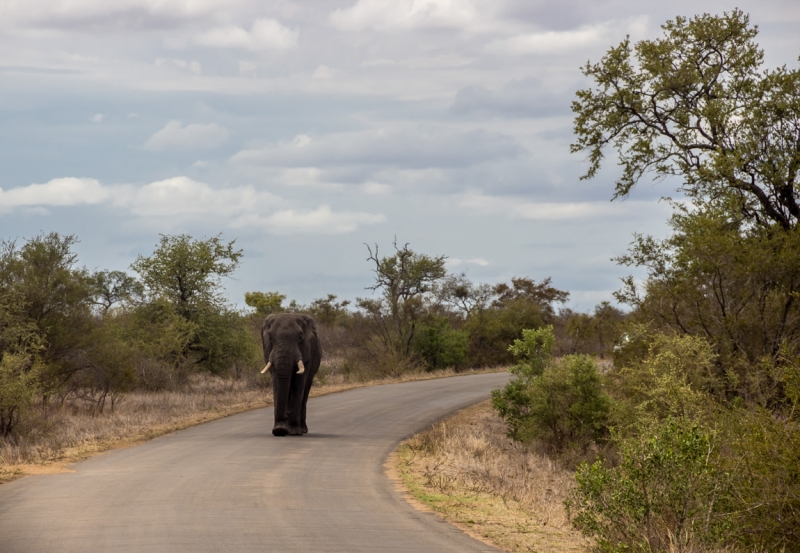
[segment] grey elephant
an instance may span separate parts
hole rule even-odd
[[[314,320],[309,315],[291,313],[269,315],[264,321],[261,333],[264,357],[266,364],[261,373],[271,370],[274,402],[274,426],[272,432],[275,436],[295,435],[300,436],[309,431],[306,422],[306,407],[312,381],[320,366],[322,351]]]

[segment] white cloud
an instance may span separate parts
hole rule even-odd
[[[92,122],[99,123],[103,121],[104,117],[104,115],[100,113],[98,113],[93,116],[90,119]]]
[[[401,166],[418,169],[432,167],[466,167],[490,160],[513,158],[525,151],[512,137],[479,129],[463,131],[436,125],[432,126],[389,129],[382,128],[351,132],[333,133],[319,137],[299,135],[289,142],[278,142],[259,149],[243,150],[232,156],[231,161],[238,164],[283,167],[347,166],[354,165],[390,167]]]
[[[198,35],[194,41],[199,45],[217,48],[238,48],[252,50],[285,50],[297,46],[299,32],[284,26],[275,19],[263,18],[255,20],[249,32],[243,28],[235,25],[231,25],[215,28]]]
[[[254,225],[266,227],[273,232],[279,234],[295,234],[299,233],[322,234],[339,234],[352,232],[362,225],[370,225],[385,222],[387,218],[382,214],[373,214],[361,212],[333,212],[328,205],[323,205],[315,210],[300,211],[291,209],[279,211],[267,217],[253,215],[242,217],[235,226],[249,226]]]
[[[624,22],[610,21],[584,26],[577,29],[558,31],[546,31],[518,34],[509,38],[500,39],[493,41],[486,46],[486,50],[491,54],[506,55],[549,54],[563,51],[580,50],[592,45],[605,46],[619,40],[626,33],[636,36],[640,35],[647,27],[647,17],[637,17]]]
[[[240,60],[238,63],[239,72],[244,74],[245,73],[253,72],[258,68],[258,64],[255,62],[244,60]]]
[[[315,70],[312,76],[317,79],[329,79],[335,75],[336,71],[325,65],[319,65]]]
[[[612,202],[608,201],[590,202],[534,202],[521,200],[513,197],[498,197],[477,193],[469,193],[462,196],[459,206],[485,214],[494,215],[499,214],[518,219],[558,221],[556,220],[591,219],[635,213],[644,209],[664,211],[664,207],[652,202],[634,201]]]
[[[278,197],[266,192],[258,192],[251,186],[244,186],[216,189],[205,183],[196,181],[184,176],[180,176],[151,183],[138,188],[128,187],[121,188],[115,195],[114,204],[129,209],[132,214],[143,217],[202,215],[212,215],[216,217],[233,217],[259,208],[280,203]]]
[[[389,185],[376,182],[367,182],[363,184],[362,183],[361,188],[364,193],[372,195],[381,195],[390,193],[392,191],[392,187]]]
[[[464,260],[459,258],[449,257],[445,262],[447,266],[451,267],[455,267],[460,266],[466,264],[472,264],[477,265],[483,267],[487,266],[491,263],[483,258],[475,258]]]
[[[0,7],[0,24],[25,22],[30,25],[39,25],[47,27],[78,28],[95,25],[99,22],[118,27],[134,28],[151,25],[162,28],[165,24],[176,25],[183,21],[224,14],[242,7],[243,0],[35,0],[5,0]]]
[[[481,2],[482,6],[478,6],[479,2],[472,0],[359,0],[352,7],[336,10],[330,16],[331,23],[340,30],[359,31],[367,29],[388,30],[400,29],[405,30],[434,27],[446,27],[469,28],[480,24],[485,15],[480,8],[490,6],[490,2]]]
[[[180,121],[172,120],[162,129],[156,132],[149,138],[144,147],[149,150],[178,150],[215,148],[228,140],[229,132],[223,127],[214,123],[208,124],[191,124],[183,127]]]
[[[154,63],[158,67],[176,67],[187,70],[194,74],[199,75],[202,73],[202,65],[197,61],[190,61],[172,58],[157,58]]]
[[[210,218],[224,222],[234,228],[255,227],[279,234],[311,233],[324,234],[340,234],[354,231],[360,226],[380,223],[386,220],[385,215],[362,212],[334,211],[326,204],[312,210],[285,209],[286,200],[269,192],[257,189],[251,185],[222,188],[216,188],[185,176],[179,176],[139,186],[129,185],[104,185],[95,179],[61,178],[52,180],[45,184],[37,184],[0,191],[0,212],[7,213],[22,207],[45,215],[48,207],[107,204],[136,217],[145,219],[166,218],[176,225],[189,220],[206,221]]]
[[[4,190],[0,188],[0,212],[8,212],[17,207],[29,206],[33,207],[58,206],[70,206],[101,203],[111,199],[111,192],[94,179],[69,177],[53,179],[44,184],[36,184]]]

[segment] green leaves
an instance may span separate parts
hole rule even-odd
[[[454,330],[447,317],[438,317],[430,315],[420,321],[413,344],[414,351],[424,359],[430,369],[442,369],[452,367],[458,368],[466,362],[469,352],[469,334],[464,330]]]
[[[137,326],[143,334],[145,341],[157,351],[160,358],[176,366],[188,361],[213,372],[222,372],[238,362],[252,362],[257,353],[254,342],[242,318],[228,306],[223,293],[221,279],[232,275],[238,266],[243,251],[234,249],[235,241],[223,242],[219,236],[205,239],[195,239],[187,235],[170,236],[162,235],[159,244],[150,257],[139,256],[130,268],[141,274],[148,303],[137,315]],[[264,309],[279,307],[283,298],[278,295],[269,296],[256,293],[250,297],[253,307]],[[155,337],[150,335],[149,326],[160,329]]]
[[[158,246],[150,257],[138,256],[131,268],[139,274],[149,294],[153,297],[162,297],[175,304],[182,313],[188,314],[195,305],[202,303],[219,305],[224,301],[221,288],[221,278],[230,276],[238,266],[243,251],[234,249],[235,240],[225,244],[218,236],[202,240],[193,239],[190,235],[162,235]]]
[[[511,368],[511,372],[527,385],[533,378],[541,375],[550,363],[552,350],[555,344],[555,337],[552,324],[548,326],[536,329],[522,329],[522,339],[515,339],[508,349],[514,356],[518,364]]]
[[[245,292],[245,303],[249,306],[255,309],[256,314],[262,316],[266,316],[270,314],[279,312],[283,310],[283,302],[286,298],[286,295],[275,292]]]
[[[400,248],[394,243],[395,254],[387,257],[379,257],[377,244],[374,252],[367,245],[369,252],[368,261],[374,263],[375,284],[368,289],[381,292],[382,297],[378,299],[359,298],[356,305],[365,312],[371,322],[371,331],[385,348],[403,356],[408,356],[411,352],[417,324],[424,313],[424,302],[437,283],[447,275],[445,264],[445,256],[431,256],[415,252],[409,248],[407,244]]]
[[[40,390],[39,378],[42,367],[40,360],[33,353],[27,352],[12,353],[7,351],[0,359],[0,436],[6,436],[14,431],[20,420],[21,412],[29,408]]]
[[[578,91],[573,103],[575,140],[571,152],[588,152],[589,168],[583,178],[593,178],[601,165],[606,146],[615,148],[623,173],[616,183],[615,198],[626,196],[644,175],[652,172],[655,178],[678,176],[689,198],[735,201],[736,209],[756,224],[776,223],[786,229],[796,226],[800,218],[796,187],[800,170],[800,71],[782,68],[762,73],[763,53],[754,41],[758,28],[750,27],[748,16],[739,10],[719,16],[703,15],[690,19],[679,17],[664,24],[662,38],[640,41],[632,48],[628,39],[608,51],[598,64],[587,64],[582,72],[594,81],[595,87]]]
[[[728,512],[732,490],[730,479],[720,471],[719,453],[713,433],[684,419],[671,419],[619,443],[621,461],[618,467],[610,467],[602,461],[581,465],[576,474],[577,488],[566,504],[576,527],[586,535],[596,537],[600,552],[628,551],[657,552],[674,550],[685,551],[698,542],[710,544],[723,537],[731,522]]]
[[[528,442],[535,438],[542,439],[559,451],[570,445],[580,448],[606,435],[611,400],[602,389],[602,383],[595,362],[588,356],[567,356],[557,361],[552,360],[551,353],[555,340],[552,325],[538,329],[525,329],[521,340],[516,340],[509,348],[519,363],[510,370],[514,377],[505,387],[492,393],[492,405],[507,422],[509,437],[522,442]]]

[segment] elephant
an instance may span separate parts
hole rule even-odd
[[[261,332],[265,366],[262,372],[270,371],[272,376],[274,407],[274,426],[271,433],[276,436],[301,436],[309,431],[306,422],[306,406],[313,379],[321,363],[322,351],[314,320],[309,315],[294,313],[270,314],[264,321]]]

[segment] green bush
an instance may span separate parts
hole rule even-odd
[[[470,315],[465,322],[464,328],[470,335],[470,363],[474,366],[492,366],[508,364],[514,360],[508,346],[513,340],[521,338],[521,330],[545,327],[546,313],[542,306],[536,303],[522,299],[509,300],[503,304],[482,310]]]
[[[576,474],[577,486],[566,505],[574,525],[586,535],[596,539],[599,550],[605,552],[642,552],[693,551],[700,545],[722,544],[731,528],[730,510],[732,489],[729,476],[720,470],[719,450],[713,433],[686,419],[670,418],[643,430],[639,435],[621,440],[618,444],[622,462],[616,467],[609,467],[608,463],[600,460],[592,464],[582,464]]]
[[[36,358],[24,353],[12,353],[6,352],[0,360],[0,436],[7,436],[13,432],[18,425],[25,410],[30,408],[39,390],[39,375],[41,367]]]
[[[748,550],[762,549],[768,551],[800,552],[800,421],[796,415],[787,418],[778,417],[763,408],[731,410],[725,421],[726,442],[729,452],[724,459],[724,469],[732,475],[734,483],[734,530],[731,536]]]
[[[425,362],[429,369],[439,369],[452,367],[457,368],[464,365],[469,353],[469,337],[467,332],[462,330],[454,330],[446,317],[432,317],[424,319],[418,326],[414,338],[414,350]]]
[[[683,417],[688,419],[709,421],[716,416],[717,404],[711,399],[721,393],[722,384],[714,374],[716,358],[709,343],[697,336],[663,335],[658,333],[639,337],[638,341],[647,343],[646,349],[639,344],[635,346],[644,358],[630,357],[626,359],[628,365],[614,370],[610,376],[613,385],[609,388],[616,397],[614,423],[620,433],[630,431],[635,433],[643,421],[655,422],[671,417]]]
[[[550,356],[555,340],[551,326],[541,329],[523,330],[523,340],[516,340],[509,348],[520,363],[510,370],[515,378],[502,389],[493,392],[493,406],[508,423],[508,436],[518,441],[528,442],[534,439],[543,440],[557,450],[562,450],[568,446],[582,447],[607,435],[609,414],[611,405],[609,397],[603,389],[601,378],[595,363],[590,357],[581,355],[567,356],[554,363]]]
[[[508,436],[518,441],[524,441],[529,438],[526,430],[531,401],[530,388],[534,379],[541,375],[551,360],[551,352],[555,342],[552,326],[538,329],[525,329],[521,332],[524,338],[515,340],[508,349],[519,362],[509,370],[514,378],[502,389],[492,391],[492,405],[506,421],[508,426]]]

